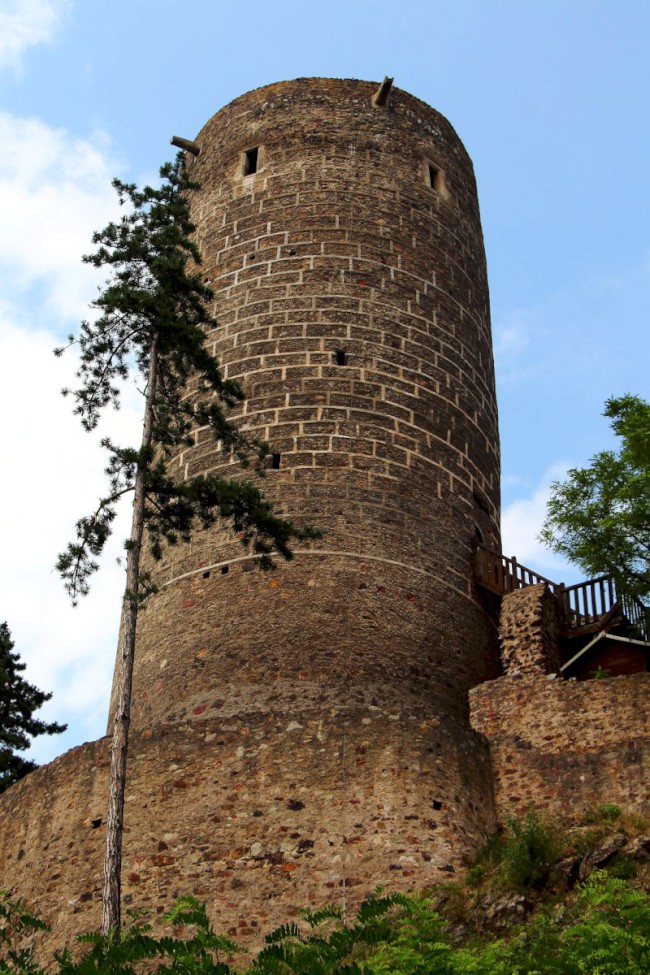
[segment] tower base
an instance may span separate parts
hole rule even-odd
[[[205,902],[215,927],[251,949],[259,948],[266,932],[296,918],[300,908],[337,904],[350,916],[375,886],[408,892],[454,876],[494,825],[487,751],[482,738],[463,725],[413,713],[392,713],[366,706],[297,713],[291,719],[269,712],[214,718],[199,716],[184,725],[168,725],[132,737],[126,799],[123,874],[123,905],[147,910],[153,922],[181,895],[191,894]],[[51,925],[51,931],[39,936],[38,952],[44,961],[80,933],[99,927],[110,741],[106,738],[75,748],[28,776],[0,797],[0,887],[8,887]]]

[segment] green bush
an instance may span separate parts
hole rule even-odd
[[[638,868],[637,864],[631,857],[618,855],[611,863],[607,865],[606,869],[609,876],[615,878],[623,880],[630,880],[634,878],[638,875]]]
[[[594,808],[590,808],[584,815],[584,822],[587,824],[612,824],[624,814],[622,810],[616,803],[608,802],[600,805]]]
[[[393,914],[396,907],[408,913],[412,899],[398,893],[381,898],[376,891],[362,905],[356,917],[350,925],[342,924],[336,907],[313,914],[305,911],[304,915],[310,930],[304,934],[296,924],[282,926],[267,936],[267,945],[261,952],[249,970],[250,975],[337,975],[344,972],[348,975],[364,975],[368,971],[362,961],[365,955],[378,946],[391,946],[397,935]],[[331,932],[323,931],[323,923],[333,919],[338,922]]]
[[[563,846],[563,835],[538,816],[537,812],[531,811],[523,818],[509,820],[504,830],[491,836],[477,857],[476,863],[467,874],[466,881],[467,886],[478,886],[491,881],[507,889],[540,888],[544,887]]]
[[[39,974],[42,970],[32,962],[32,951],[29,942],[36,931],[47,929],[47,925],[28,910],[22,899],[12,900],[7,891],[0,890],[0,975],[30,975],[34,973]]]
[[[510,820],[507,825],[501,869],[504,881],[512,886],[520,888],[534,887],[541,888],[546,884],[561,849],[561,841],[557,830],[541,819],[535,812],[531,811],[522,820]]]
[[[621,817],[622,811],[620,807],[613,803],[605,803],[596,808],[597,813],[601,819],[608,823],[612,823]]]
[[[536,916],[512,940],[489,943],[471,951],[462,951],[458,953],[469,966],[456,969],[460,973],[476,975],[575,975],[647,975],[650,971],[650,900],[647,894],[633,890],[623,881],[614,879],[601,872],[595,872],[582,888],[569,917],[549,911]]]
[[[156,939],[151,934],[151,928],[137,912],[130,912],[130,922],[119,931],[105,935],[95,932],[79,936],[78,942],[84,946],[80,958],[74,958],[68,950],[54,954],[55,967],[42,968],[33,962],[31,949],[22,945],[28,936],[39,930],[47,929],[47,925],[28,911],[21,900],[13,901],[6,892],[0,892],[0,975],[51,975],[145,975],[230,975],[234,975],[233,970],[219,958],[220,954],[232,955],[239,950],[230,940],[214,932],[208,919],[205,906],[191,897],[181,898],[164,919],[174,932]],[[192,933],[187,937],[180,937],[180,932],[189,926]],[[14,943],[15,939],[21,943],[18,948]]]
[[[392,928],[392,941],[380,945],[363,960],[360,970],[364,975],[504,975],[646,975],[650,972],[650,897],[645,893],[631,889],[624,881],[613,879],[603,872],[595,872],[581,889],[575,902],[570,908],[550,908],[536,915],[508,938],[484,941],[471,947],[455,947],[449,944],[438,919],[427,919],[422,904],[407,908],[408,919],[397,917]],[[341,968],[331,970],[331,975],[345,971]]]

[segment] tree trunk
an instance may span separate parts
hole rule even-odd
[[[102,934],[112,929],[119,929],[121,924],[121,873],[123,817],[127,763],[128,736],[130,721],[132,682],[135,648],[140,560],[145,514],[145,476],[149,461],[141,456],[136,469],[131,534],[127,557],[126,585],[121,633],[119,671],[113,729],[109,797],[104,864],[104,883],[102,901]],[[158,339],[155,335],[151,342],[150,359],[145,404],[141,450],[145,451],[152,445],[153,407],[157,377],[157,357]]]

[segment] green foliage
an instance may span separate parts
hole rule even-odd
[[[7,891],[0,890],[0,975],[42,975],[43,970],[33,962],[31,944],[25,944],[36,931],[47,930],[47,925],[30,911],[21,899],[13,900]]]
[[[389,975],[398,971],[402,975],[418,975],[430,972],[442,975],[453,972],[455,950],[451,945],[442,918],[430,907],[430,901],[425,895],[402,897],[399,907],[391,921],[388,937],[366,954],[362,971],[368,975]]]
[[[593,457],[589,467],[570,469],[568,481],[554,483],[540,540],[554,551],[568,558],[589,575],[609,574],[614,577],[619,592],[625,592],[650,606],[650,404],[639,397],[626,395],[607,401],[604,415],[611,419],[614,432],[621,440],[619,451],[602,451]]]
[[[131,911],[131,923],[105,935],[95,932],[80,936],[77,941],[84,947],[73,954],[67,949],[54,955],[55,967],[49,966],[47,970],[52,975],[161,975],[232,975],[234,971],[219,956],[230,957],[239,950],[229,939],[215,933],[207,917],[205,906],[191,897],[181,898],[164,919],[172,929],[172,933],[157,938],[151,935],[151,926],[135,913]],[[14,943],[39,930],[46,930],[47,926],[30,912],[20,900],[14,901],[5,892],[0,895],[0,975],[44,975],[45,970],[33,963],[31,947],[16,947]]]
[[[321,931],[322,926],[333,919],[339,919],[339,910],[331,907],[315,913],[303,912],[309,924],[309,932],[304,935],[296,924],[282,926],[266,937],[267,946],[262,950],[250,969],[250,975],[290,975],[304,973],[312,975],[362,975],[366,970],[359,960],[369,948],[392,938],[391,912],[396,905],[406,905],[409,899],[397,894],[379,898],[377,892],[364,902],[352,924],[339,926],[328,933]]]
[[[272,551],[291,558],[290,540],[315,537],[318,533],[278,517],[255,484],[210,474],[183,480],[168,470],[169,462],[180,448],[194,446],[196,431],[212,439],[222,452],[262,472],[269,446],[244,434],[227,417],[227,410],[245,398],[239,383],[226,379],[205,341],[209,331],[218,326],[209,307],[214,295],[199,275],[200,255],[192,236],[194,229],[190,219],[189,197],[199,186],[188,177],[181,156],[161,168],[161,186],[139,190],[132,184],[113,181],[121,203],[129,206],[123,218],[93,235],[96,251],[83,259],[98,268],[108,267],[111,277],[92,306],[100,313],[93,322],[83,321],[78,339],[68,337],[79,349],[78,389],[63,391],[72,398],[84,429],[94,431],[106,406],[119,408],[124,381],[132,377],[152,397],[145,412],[143,446],[116,446],[108,437],[101,442],[108,452],[108,490],[91,515],[81,518],[76,527],[76,540],[59,556],[57,567],[74,602],[88,592],[90,576],[98,569],[98,560],[110,536],[119,498],[134,491],[137,472],[144,473],[144,519],[153,556],[160,559],[163,545],[189,540],[194,526],[209,527],[219,518],[228,523],[264,567],[270,566]],[[147,594],[148,582],[144,578],[133,598]]]
[[[650,972],[650,899],[647,894],[632,889],[623,881],[614,879],[603,873],[595,873],[581,889],[576,902],[568,908],[549,908],[535,916],[507,939],[485,940],[471,946],[457,947],[451,944],[439,919],[428,911],[425,902],[412,899],[404,914],[395,918],[389,939],[364,957],[361,970],[366,975],[507,975],[645,975]]]
[[[174,929],[174,934],[156,938],[151,935],[151,926],[132,913],[132,923],[105,935],[93,933],[80,937],[80,941],[91,946],[78,962],[67,951],[55,956],[60,968],[56,975],[128,975],[144,972],[160,975],[230,975],[231,967],[219,959],[220,953],[231,957],[238,949],[230,940],[215,933],[207,917],[205,906],[190,896],[180,899],[164,918]],[[189,936],[181,936],[187,928],[191,930]],[[151,963],[158,960],[156,967]]]
[[[534,811],[530,811],[521,819],[512,819],[508,821],[504,830],[491,836],[478,856],[474,867],[468,872],[467,883],[476,887],[490,877],[498,887],[508,889],[543,888],[549,879],[550,873],[562,847],[562,837],[554,827],[545,821]]]
[[[357,973],[361,975],[576,975],[581,972],[597,975],[646,975],[650,972],[650,900],[647,894],[632,890],[626,883],[596,872],[589,880],[570,909],[549,909],[540,913],[508,939],[485,940],[472,946],[459,947],[452,944],[440,917],[432,911],[426,898],[401,896],[388,905],[386,898],[379,902],[381,914],[376,927],[372,921],[360,937],[358,918],[350,929],[336,930],[326,937],[314,935],[281,942],[287,949],[284,954],[263,952],[250,970],[250,975],[339,975]]]
[[[106,406],[119,407],[124,381],[135,379],[144,396],[141,446],[118,446],[106,437],[102,442],[108,453],[108,491],[91,515],[77,521],[76,538],[59,557],[56,565],[74,604],[85,593],[111,532],[119,500],[129,493],[133,498],[131,534],[126,546],[126,581],[117,684],[106,842],[102,932],[120,927],[120,882],[122,827],[137,617],[140,603],[155,588],[150,573],[140,571],[143,535],[146,528],[153,557],[160,560],[164,546],[189,541],[196,527],[208,528],[219,518],[235,531],[265,569],[271,566],[273,552],[291,558],[290,540],[317,537],[318,533],[278,517],[255,484],[210,474],[185,477],[175,461],[180,451],[206,441],[245,468],[253,459],[260,474],[270,447],[242,433],[226,412],[245,397],[238,383],[225,379],[205,340],[217,324],[208,305],[214,296],[199,274],[200,254],[192,236],[189,197],[198,187],[188,176],[180,153],[175,162],[162,166],[160,187],[139,190],[132,184],[113,181],[121,203],[129,206],[123,218],[93,235],[96,250],[84,260],[98,268],[109,268],[109,280],[94,303],[98,318],[80,325],[78,386],[71,394],[84,429],[94,431]]]
[[[611,824],[622,817],[622,809],[614,803],[609,803],[604,803],[598,806],[595,811],[597,818]]]
[[[612,863],[607,866],[606,871],[610,877],[625,880],[631,880],[638,875],[638,866],[633,858],[625,856],[617,856]]]
[[[504,881],[516,887],[542,887],[546,882],[559,853],[558,832],[531,810],[522,820],[512,820],[508,821],[503,850],[502,870]]]
[[[13,651],[14,645],[7,622],[0,624],[0,793],[35,768],[37,764],[14,753],[29,748],[30,737],[63,732],[67,726],[52,722],[44,722],[32,716],[52,695],[43,692],[20,676],[26,666]]]
[[[367,900],[350,926],[343,926],[335,908],[309,915],[309,931],[302,933],[298,925],[286,925],[267,936],[267,946],[247,970],[248,975],[581,975],[650,975],[650,895],[602,872],[594,872],[570,904],[543,909],[506,938],[488,939],[461,947],[452,943],[442,920],[432,909],[426,896],[395,895]],[[173,932],[154,938],[148,924],[137,918],[119,933],[81,937],[81,958],[66,951],[55,955],[55,964],[47,969],[51,975],[233,975],[235,971],[222,957],[231,958],[236,946],[214,933],[203,906],[192,898],[184,898],[165,917]],[[29,948],[17,949],[11,942],[46,927],[20,903],[3,898],[0,902],[0,975],[44,975],[44,970],[33,964]]]
[[[595,680],[599,680],[607,678],[610,676],[610,670],[606,669],[599,666],[595,669],[589,672],[591,679]]]
[[[569,914],[551,909],[536,916],[511,940],[500,940],[471,949],[459,950],[455,972],[476,975],[575,975],[580,972],[595,975],[646,975],[650,970],[650,899],[647,894],[632,889],[622,881],[597,872],[587,880]]]

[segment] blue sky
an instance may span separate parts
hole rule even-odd
[[[49,350],[83,318],[99,280],[78,259],[88,248],[91,233],[115,215],[111,176],[137,181],[153,179],[175,133],[192,138],[212,114],[240,93],[276,80],[317,75],[381,80],[385,75],[447,115],[474,158],[489,267],[502,438],[504,550],[552,578],[575,581],[579,576],[536,543],[550,480],[612,443],[602,409],[606,397],[630,391],[648,397],[648,325],[650,306],[650,139],[648,124],[650,5],[644,0],[444,0],[331,0],[327,5],[301,2],[224,4],[214,0],[0,0],[0,215],[0,389],[3,441],[0,518],[1,619],[7,619],[32,681],[56,694],[46,713],[71,725],[65,736],[36,741],[32,755],[42,762],[70,746],[103,733],[116,636],[121,575],[112,555],[86,603],[72,611],[52,567],[78,516],[90,508],[102,485],[102,456],[88,436],[81,433],[57,390],[69,380],[74,361],[54,361]],[[106,428],[125,438],[136,427],[137,403],[131,399]]]

